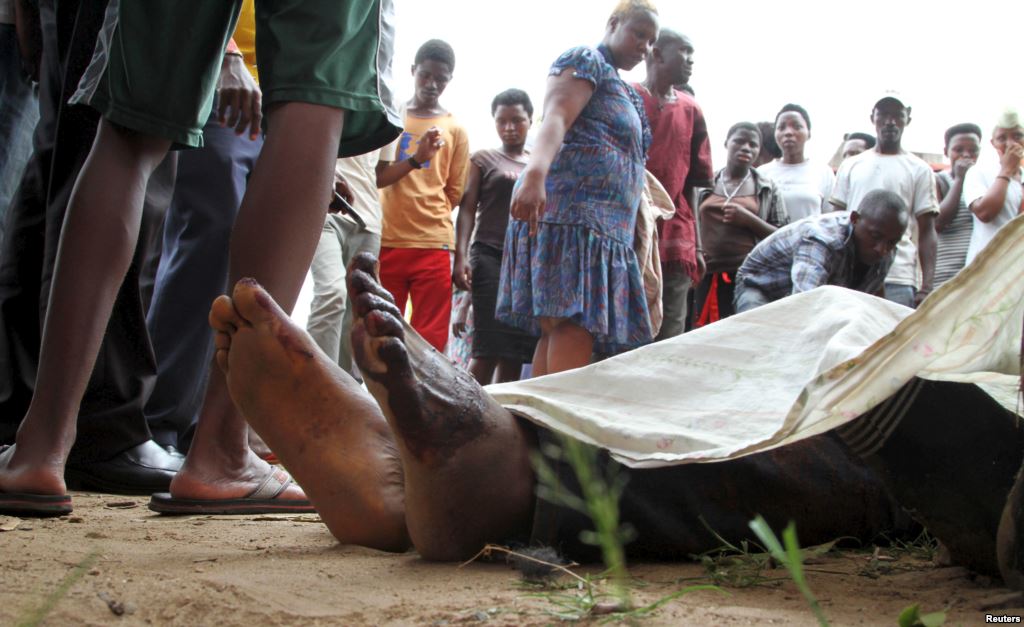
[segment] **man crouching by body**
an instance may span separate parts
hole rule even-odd
[[[783,227],[758,244],[748,255],[737,274],[735,297],[735,307],[738,314],[792,294],[808,291],[822,285],[835,285],[881,296],[885,277],[893,261],[895,248],[907,226],[906,204],[897,194],[883,190],[875,190],[866,195],[859,207],[853,213],[833,212],[807,218]]]

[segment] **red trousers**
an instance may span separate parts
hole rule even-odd
[[[451,256],[447,249],[414,249],[382,247],[379,258],[381,283],[393,296],[400,311],[405,312],[407,300],[412,297],[412,314],[411,325],[424,339],[442,353],[448,340],[452,299]]]

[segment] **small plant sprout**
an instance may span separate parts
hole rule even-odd
[[[807,583],[803,567],[803,556],[797,539],[795,523],[790,522],[784,530],[782,543],[761,515],[759,515],[749,523],[750,527],[770,553],[774,559],[785,566],[795,584],[810,606],[820,625],[825,626],[829,624],[817,600]]]

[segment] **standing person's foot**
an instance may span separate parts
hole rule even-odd
[[[72,512],[71,498],[67,495],[63,475],[64,468],[63,459],[49,459],[35,455],[28,445],[20,449],[15,445],[0,445],[0,515],[36,517],[57,516]]]
[[[286,471],[274,467],[248,451],[240,463],[221,463],[208,473],[195,469],[202,466],[196,463],[190,471],[181,470],[170,483],[169,492],[153,492],[149,505],[150,510],[163,514],[174,515],[241,515],[287,513],[293,514],[315,513],[316,509],[299,486]]]
[[[231,298],[221,297],[214,303],[209,320],[216,331],[217,363],[226,376],[232,399],[250,424],[273,449],[299,481],[308,488],[309,496],[331,531],[340,541],[389,550],[405,550],[409,545],[404,519],[402,470],[391,432],[374,400],[316,346],[309,334],[297,327],[264,290],[252,280],[244,280],[235,285]]]
[[[378,402],[397,438],[406,476],[406,516],[413,544],[426,558],[455,560],[472,554],[489,541],[501,541],[528,527],[532,507],[534,479],[529,460],[531,434],[506,410],[495,402],[469,374],[456,367],[405,324],[391,296],[375,278],[376,258],[364,252],[351,262],[347,278],[355,316],[352,332],[353,353],[368,388]]]

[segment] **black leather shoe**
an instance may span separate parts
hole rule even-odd
[[[69,489],[82,490],[90,490],[113,494],[142,495],[168,491],[170,483],[183,464],[184,458],[169,453],[153,440],[148,440],[105,461],[66,465],[65,480]]]
[[[183,462],[186,456],[185,454],[180,451],[176,447],[172,445],[167,446],[163,447],[170,456]]]

